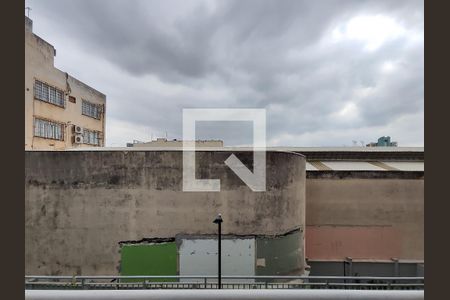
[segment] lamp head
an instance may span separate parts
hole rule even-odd
[[[218,214],[216,218],[214,219],[213,223],[218,224],[223,222],[223,220],[221,214]]]

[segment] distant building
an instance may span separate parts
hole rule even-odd
[[[397,147],[399,143],[395,142],[391,142],[391,137],[389,136],[383,136],[379,138],[377,142],[373,142],[366,145],[368,147]]]
[[[52,45],[33,33],[32,20],[25,16],[25,149],[52,150],[63,150],[69,148],[100,146],[105,146],[105,113],[106,95],[94,89],[64,72],[54,67],[54,58],[56,51]]]
[[[184,145],[182,140],[172,139],[174,140],[169,140],[166,138],[158,138],[155,140],[153,140],[149,142],[133,141],[133,143],[127,143],[127,147],[169,147],[180,148]],[[221,140],[196,140],[196,147],[223,147],[223,141]]]

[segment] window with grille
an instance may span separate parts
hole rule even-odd
[[[63,141],[64,139],[64,124],[50,121],[41,119],[35,118],[34,123],[34,136],[39,137],[50,139],[59,140]]]
[[[101,109],[100,110],[100,105],[95,104],[85,100],[82,100],[82,114],[96,119],[100,119]]]
[[[35,80],[34,89],[34,97],[39,100],[53,104],[58,105],[56,106],[64,107],[65,105],[64,96],[64,92],[63,91],[37,80]]]
[[[83,129],[83,143],[86,144],[95,145],[100,146],[100,132],[86,129]]]

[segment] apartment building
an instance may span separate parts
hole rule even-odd
[[[52,45],[33,33],[32,20],[25,16],[25,150],[62,150],[70,148],[91,147],[96,146],[101,147],[105,145],[105,112],[106,96],[100,92],[62,71],[54,67],[54,58],[57,52]]]

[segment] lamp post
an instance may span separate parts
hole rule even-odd
[[[221,214],[218,214],[216,218],[214,219],[213,223],[218,224],[218,289],[221,289],[221,224],[223,221]]]

